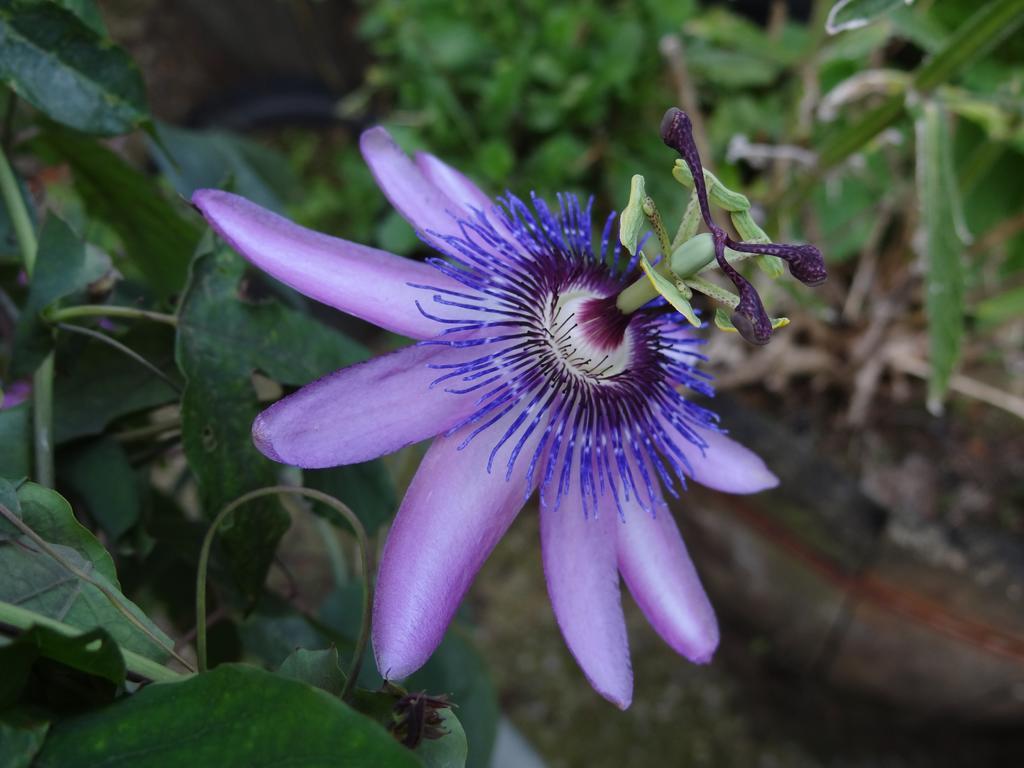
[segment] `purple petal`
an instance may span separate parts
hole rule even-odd
[[[432,437],[467,416],[475,407],[475,397],[447,392],[443,383],[431,388],[431,383],[445,372],[427,366],[466,360],[473,352],[441,346],[412,346],[338,371],[314,382],[278,402],[259,415],[253,425],[253,439],[258,449],[275,461],[307,468],[320,468],[361,462],[395,451],[404,446]]]
[[[468,215],[474,207],[488,213],[494,208],[494,201],[466,176],[435,156],[427,153],[417,152],[415,156],[415,163],[426,180],[461,209],[460,213]]]
[[[617,522],[617,546],[619,570],[635,600],[652,626],[673,649],[695,663],[708,663],[718,644],[719,634],[715,615],[667,505],[660,501],[653,515],[632,501],[624,503],[624,520]]]
[[[693,428],[708,444],[704,452],[682,436],[676,437],[676,443],[688,459],[692,471],[686,473],[695,481],[707,487],[724,492],[736,494],[750,494],[776,487],[779,481],[757,454],[723,434],[708,429]],[[671,424],[663,419],[660,423],[671,436],[677,434]]]
[[[616,560],[616,537],[617,517],[614,505],[586,516],[579,488],[579,457],[574,460],[571,488],[557,508],[546,498],[542,499],[541,516],[542,554],[549,595],[557,621],[567,645],[594,689],[621,709],[629,708],[632,696],[632,675]]]
[[[237,195],[217,190],[205,189],[194,192],[192,201],[219,235],[254,265],[305,295],[384,328],[418,340],[436,336],[443,327],[417,310],[416,301],[429,302],[430,292],[410,287],[408,283],[428,285],[458,291],[462,286],[428,265],[399,257],[392,254],[306,229]]]
[[[431,236],[430,231],[443,235],[460,235],[461,231],[457,221],[459,217],[466,217],[466,211],[463,206],[451,199],[423,175],[422,170],[404,153],[384,127],[375,127],[363,132],[360,138],[360,149],[379,187],[397,211],[430,243],[440,245],[444,244]]]
[[[507,429],[508,418],[481,434],[460,451],[459,447],[477,425],[472,423],[448,437],[439,437],[428,451],[409,488],[386,540],[378,576],[373,615],[373,645],[379,671],[387,679],[402,679],[418,669],[435,650],[476,573],[521,508],[532,488],[527,478],[529,463],[544,427],[543,423],[527,440],[506,481],[506,460],[519,439],[515,436],[498,451],[491,473],[486,469],[490,453]]]

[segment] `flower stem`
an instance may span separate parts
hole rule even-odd
[[[33,436],[36,480],[42,485],[53,488],[55,480],[53,453],[53,429],[52,425],[54,360],[52,352],[45,357],[33,376]],[[26,274],[31,281],[35,266],[38,244],[29,214],[12,168],[1,146],[0,148],[0,191],[19,245]]]
[[[365,529],[357,516],[348,506],[328,494],[313,489],[280,485],[261,488],[242,495],[224,507],[213,520],[202,543],[196,576],[196,647],[199,672],[207,671],[206,586],[209,556],[215,534],[219,527],[230,514],[248,502],[268,495],[285,494],[295,494],[321,502],[341,514],[355,532],[360,552],[363,575],[363,603],[360,629],[341,698],[347,701],[354,691],[370,631],[370,615],[373,595],[370,546]]]
[[[46,356],[33,375],[32,391],[33,403],[32,415],[33,420],[34,453],[36,477],[39,484],[49,488],[55,487],[55,468],[53,450],[53,389],[55,364],[53,352]]]
[[[79,305],[61,308],[47,313],[47,318],[50,322],[59,323],[70,319],[82,317],[113,317],[154,321],[176,327],[178,323],[177,316],[130,307],[96,304],[98,305]]]

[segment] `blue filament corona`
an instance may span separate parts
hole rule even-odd
[[[454,397],[475,397],[473,411],[447,432],[448,436],[471,426],[459,449],[481,438],[492,441],[486,471],[492,472],[501,449],[509,447],[503,474],[510,479],[517,462],[526,461],[527,488],[539,483],[544,498],[559,506],[576,482],[585,515],[596,514],[603,496],[610,494],[621,517],[624,501],[632,500],[654,515],[659,483],[675,496],[692,469],[679,443],[686,441],[705,451],[699,429],[718,430],[716,414],[684,397],[680,387],[712,398],[711,377],[695,366],[706,358],[695,349],[704,342],[692,335],[683,317],[664,310],[664,302],[653,302],[626,318],[618,317],[631,346],[628,362],[614,374],[604,358],[579,353],[569,339],[580,323],[574,315],[560,312],[559,301],[569,291],[583,291],[596,298],[612,297],[638,277],[636,255],[622,265],[619,243],[613,240],[615,213],[605,220],[598,252],[592,247],[592,198],[583,208],[575,194],[558,194],[556,211],[534,194],[529,204],[508,192],[491,212],[472,208],[472,216],[458,219],[458,235],[430,233],[432,244],[444,255],[429,261],[439,272],[463,285],[464,291],[410,283],[425,293],[418,311],[438,324],[438,337],[419,343],[479,351],[464,362],[432,365],[439,372],[431,387],[441,386]],[[619,313],[611,301],[607,312]]]

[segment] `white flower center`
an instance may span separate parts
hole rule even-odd
[[[621,342],[610,350],[595,343],[592,335],[580,321],[579,311],[586,302],[600,297],[588,290],[576,289],[561,294],[548,316],[549,343],[564,370],[573,375],[599,382],[618,376],[628,369],[631,356],[631,334],[627,331]]]

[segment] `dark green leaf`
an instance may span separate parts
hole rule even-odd
[[[299,680],[336,696],[340,695],[345,683],[345,676],[339,665],[338,653],[335,647],[322,650],[314,650],[298,649],[286,658],[278,670],[278,674],[291,679]]]
[[[199,485],[202,506],[207,519],[212,519],[224,506],[247,491],[276,483],[276,467],[254,448],[251,438],[251,423],[261,408],[251,381],[253,369],[246,337],[250,329],[247,308],[237,295],[243,270],[241,260],[229,251],[222,249],[198,256],[193,264],[190,282],[180,309],[175,358],[187,382],[182,399],[182,439],[185,452]],[[280,538],[290,521],[275,498],[262,498],[245,505],[218,534],[241,588],[254,594],[262,584]]]
[[[92,568],[119,589],[115,567],[110,555],[93,535],[75,518],[72,508],[59,493],[32,482],[26,482],[17,490],[21,519],[47,542],[69,547],[77,551],[90,562]]]
[[[55,439],[58,444],[82,437],[101,433],[111,422],[123,416],[178,400],[178,394],[166,383],[120,352],[98,341],[90,339],[83,343],[79,336],[58,347],[58,364],[54,398],[55,420]],[[154,324],[136,324],[117,339],[170,375],[175,376],[173,356],[174,333],[172,329]]]
[[[463,768],[466,764],[468,756],[468,747],[466,734],[459,720],[451,709],[440,709],[439,713],[443,721],[439,727],[447,731],[447,734],[439,739],[424,739],[415,750],[415,754],[421,759],[426,768]]]
[[[924,236],[921,240],[922,254],[927,270],[925,279],[931,373],[929,378],[928,395],[929,409],[935,412],[941,409],[952,373],[959,359],[964,327],[964,271],[962,263],[963,245],[955,226],[960,218],[957,184],[952,164],[948,113],[936,103],[928,101],[915,110],[917,149],[917,184]]]
[[[269,666],[280,666],[294,652],[300,648],[326,648],[329,643],[305,618],[285,610],[269,609],[262,607],[249,615],[239,626],[238,630],[248,658],[255,658]]]
[[[20,502],[17,495],[17,490],[15,484],[6,478],[0,477],[0,504],[3,504],[8,509],[20,517],[21,513]],[[0,531],[5,531],[11,533],[17,530],[7,520],[0,521]]]
[[[74,13],[53,3],[20,2],[16,0],[0,0],[0,78],[24,99],[56,121],[87,133],[110,134],[124,133],[142,123],[148,116],[143,82],[137,68],[125,52],[107,41]]]
[[[36,260],[28,298],[19,318],[15,339],[15,349],[11,375],[18,377],[31,374],[53,347],[53,333],[42,320],[41,313],[61,299],[82,290],[105,274],[110,268],[108,258],[93,249],[87,249],[85,244],[61,219],[51,214],[44,223],[40,236]]]
[[[379,460],[322,470],[303,470],[304,484],[308,487],[318,489],[342,501],[352,509],[371,535],[391,520],[397,507],[397,496],[391,476],[383,462]],[[348,526],[336,513],[323,505],[316,504],[317,510],[337,524]]]
[[[241,665],[223,665],[212,671],[174,684],[155,684],[102,710],[63,721],[54,727],[35,763],[36,768],[64,768],[69,765],[137,765],[142,763],[167,768],[223,765],[364,766],[415,766],[420,763],[382,728],[327,693],[302,683]]]
[[[180,369],[188,380],[183,400],[182,422],[183,440],[189,461],[199,480],[204,509],[210,517],[243,492],[275,483],[278,468],[256,450],[251,441],[251,424],[260,409],[250,376],[257,369],[285,384],[303,384],[367,355],[365,348],[299,312],[287,308],[276,301],[249,302],[242,296],[245,262],[227,248],[199,255],[194,262],[191,283],[180,310],[177,356]],[[279,538],[288,522],[275,499],[257,500],[234,516],[232,527],[223,534],[224,547],[243,587],[253,591],[261,584]]]
[[[36,2],[54,2],[70,11],[97,34],[103,37],[107,36],[106,26],[101,13],[94,0],[32,0]]]
[[[49,721],[38,716],[30,716],[12,709],[0,714],[0,743],[3,747],[0,757],[0,765],[4,768],[28,768],[43,744],[50,725]]]
[[[125,663],[120,650],[110,635],[102,627],[72,638],[47,627],[37,625],[23,632],[10,643],[0,647],[0,667],[6,671],[0,685],[0,710],[14,705],[26,692],[31,699],[36,694],[52,703],[60,696],[75,699],[87,697],[94,703],[105,703],[111,701],[116,688],[124,682],[126,673]],[[53,672],[53,664],[36,664],[40,660],[49,660],[92,677],[99,678],[104,682],[87,684],[69,679],[67,673]]]
[[[285,202],[298,196],[298,182],[286,158],[266,147],[243,137],[220,131],[192,131],[157,122],[157,134],[163,148],[153,146],[154,155],[163,173],[182,197],[189,198],[196,189],[219,187],[228,179],[234,191],[258,204],[282,213]]]
[[[27,476],[30,472],[30,443],[31,439],[30,422],[30,404],[25,402],[10,408],[0,409],[0,474],[7,477],[16,477]]]
[[[31,145],[69,164],[74,174],[75,185],[91,215],[108,223],[117,233],[125,246],[126,258],[117,263],[125,274],[143,276],[152,291],[163,298],[179,293],[184,283],[190,259],[200,236],[199,230],[180,215],[177,209],[166,200],[154,180],[139,172],[110,150],[91,139],[56,129],[47,131]]]
[[[139,521],[141,504],[139,483],[122,445],[110,438],[101,438],[74,449],[63,457],[58,468],[61,480],[80,497],[87,512],[114,542]]]
[[[79,629],[90,630],[100,626],[106,629],[122,647],[162,662],[168,654],[114,606],[97,584],[116,597],[119,603],[167,647],[171,646],[171,640],[145,616],[140,609],[121,594],[110,557],[95,538],[75,520],[68,504],[59,494],[32,483],[26,483],[18,491],[22,520],[49,544],[62,560],[90,578],[95,584],[81,579],[26,536],[12,534],[9,522],[0,531],[0,599]]]

